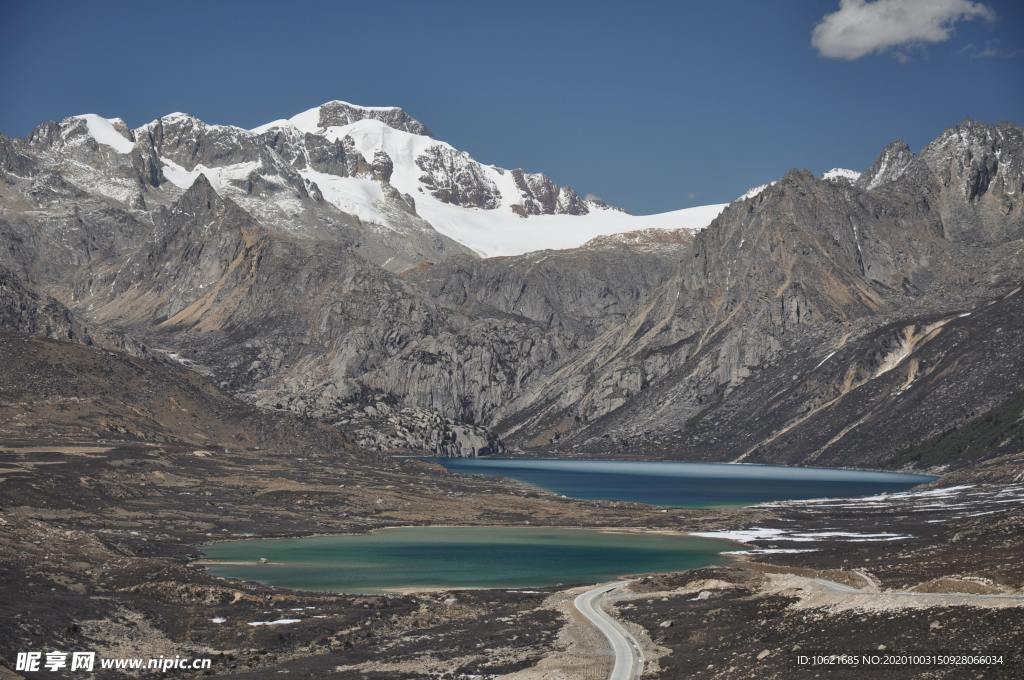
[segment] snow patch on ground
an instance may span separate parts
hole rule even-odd
[[[792,532],[780,529],[764,528],[753,528],[748,530],[692,532],[691,535],[708,538],[717,538],[742,542],[763,541],[811,542],[829,539],[838,539],[850,542],[867,542],[905,540],[913,537],[908,535],[891,533],[866,533],[831,531],[809,532]]]
[[[730,555],[755,555],[778,554],[790,554],[816,552],[818,549],[799,549],[777,548],[760,548],[756,549],[735,551],[728,551],[721,554]]]
[[[773,539],[787,532],[781,529],[759,528],[752,528],[745,530],[719,531],[697,532],[691,532],[691,535],[700,537],[711,538],[716,538],[741,542],[760,540]]]
[[[296,619],[282,618],[271,621],[263,621],[249,622],[247,625],[254,627],[263,626],[283,625],[297,623],[301,621],[301,619]]]

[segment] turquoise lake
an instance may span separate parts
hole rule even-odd
[[[694,537],[578,529],[514,527],[402,527],[358,535],[321,536],[291,539],[264,539],[221,542],[205,547],[206,558],[226,562],[206,565],[213,575],[256,581],[278,587],[331,592],[370,593],[409,588],[521,588],[604,582],[627,574],[696,568],[720,562],[722,551],[741,549],[737,543]],[[268,564],[255,563],[261,558],[269,560]]]
[[[454,472],[505,477],[524,482],[567,497],[594,500],[623,500],[662,506],[685,507],[738,506],[770,501],[818,498],[850,497],[902,491],[932,480],[933,476],[901,473],[782,466],[671,462],[474,458],[436,458],[432,460]]]

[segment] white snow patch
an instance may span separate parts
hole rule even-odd
[[[800,549],[778,548],[759,548],[757,549],[734,551],[728,551],[721,554],[734,555],[752,555],[775,554],[786,554],[803,553],[816,552],[818,549]]]
[[[114,127],[114,123],[124,123],[119,119],[115,118],[111,119],[104,118],[96,114],[83,114],[73,117],[85,121],[89,133],[97,142],[110,147],[119,153],[124,154],[130,153],[134,147],[134,142],[128,139]]]
[[[752,528],[745,530],[694,532],[690,532],[691,535],[700,537],[711,538],[717,538],[742,542],[748,541],[773,539],[786,533],[784,530],[767,528]]]
[[[308,169],[299,170],[301,177],[317,184],[325,200],[344,212],[355,215],[364,221],[387,225],[388,217],[383,205],[384,195],[381,185],[372,179],[351,177],[341,177]]]
[[[691,532],[691,535],[709,538],[718,538],[740,542],[763,541],[812,542],[833,538],[846,540],[850,542],[866,542],[902,540],[912,538],[908,535],[889,533],[867,533],[830,531],[812,532],[791,532],[779,529],[761,528],[754,528],[749,530],[726,531]]]
[[[176,186],[182,189],[188,189],[202,173],[219,194],[224,195],[226,191],[237,190],[228,183],[232,180],[244,180],[249,174],[260,166],[259,161],[247,162],[218,167],[207,167],[198,163],[192,170],[188,170],[168,159],[163,157],[162,161],[164,177]]]
[[[847,180],[852,183],[857,180],[861,176],[860,172],[844,168],[834,168],[822,174],[822,180]]]

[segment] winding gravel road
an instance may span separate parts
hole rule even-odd
[[[634,680],[640,677],[643,669],[643,655],[635,638],[620,624],[601,609],[599,602],[605,595],[626,585],[630,581],[621,581],[596,587],[577,596],[574,602],[575,608],[594,625],[609,641],[615,656],[614,666],[609,676],[609,680]]]

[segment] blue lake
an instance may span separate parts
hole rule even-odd
[[[622,500],[663,506],[684,507],[739,506],[769,501],[820,498],[850,497],[902,491],[935,478],[928,475],[885,472],[758,465],[671,462],[473,458],[435,458],[434,461],[454,472],[511,478],[567,497],[594,500]]]

